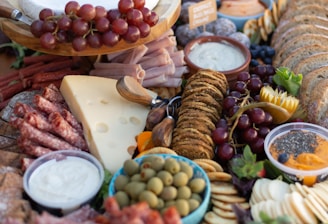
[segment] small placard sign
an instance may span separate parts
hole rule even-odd
[[[216,20],[217,18],[217,9],[216,0],[204,0],[190,6],[189,6],[188,10],[189,16],[189,23],[190,29],[193,29],[197,27],[202,26],[206,24]]]

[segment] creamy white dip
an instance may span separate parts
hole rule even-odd
[[[99,183],[100,177],[97,167],[90,162],[84,159],[76,157],[66,157],[65,160],[56,161],[55,159],[47,162],[38,167],[31,175],[28,183],[30,192],[34,197],[37,200],[50,203],[70,203],[74,201],[82,201],[95,190]]]
[[[207,69],[212,69],[218,71],[226,71],[234,69],[239,67],[245,63],[245,57],[239,49],[227,43],[211,42],[207,42],[205,43],[197,44],[193,46],[188,56],[191,62],[192,62],[199,67]]]

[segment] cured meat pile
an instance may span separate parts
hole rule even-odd
[[[87,74],[83,67],[83,69],[75,69],[76,67],[80,67],[82,58],[78,57],[70,57],[54,55],[50,55],[44,54],[45,55],[29,56],[25,56],[23,60],[23,67],[3,75],[0,78],[0,109],[4,108],[7,104],[11,97],[20,92],[30,89],[38,89],[43,88],[47,86],[51,83],[59,87],[61,81],[64,76],[69,74],[72,75],[78,75]]]
[[[63,150],[68,149],[89,151],[86,141],[83,134],[82,126],[70,112],[67,105],[58,88],[55,85],[51,84],[44,88],[40,94],[36,94],[33,99],[33,105],[17,102],[14,108],[13,114],[10,119],[10,124],[20,130],[20,135],[17,140],[17,143],[23,151],[25,153],[35,158],[43,155],[54,150]],[[25,170],[28,165],[32,160],[24,157],[22,170]]]
[[[109,54],[105,61],[99,60],[94,63],[94,69],[90,71],[90,75],[107,77],[115,79],[118,79],[126,75],[135,77],[145,87],[180,87],[182,82],[182,76],[188,72],[188,69],[185,63],[183,50],[178,50],[177,45],[176,38],[173,34],[173,30],[169,30],[159,38],[149,43],[121,52]]]

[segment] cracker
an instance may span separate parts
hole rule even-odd
[[[214,172],[216,171],[215,167],[214,167],[207,163],[199,161],[193,161],[198,165],[206,172]]]
[[[216,182],[211,182],[211,193],[218,194],[230,195],[234,195],[238,194],[238,190],[236,188],[232,183],[219,181],[214,181]]]
[[[242,203],[246,202],[246,199],[243,197],[241,197],[237,195],[226,195],[216,194],[212,194],[211,197],[213,199],[219,200],[220,201],[228,203]]]
[[[233,211],[232,203],[223,202],[218,200],[212,199],[211,200],[212,204],[216,207],[220,208],[227,211]],[[244,209],[248,209],[250,208],[250,204],[247,202],[243,202],[245,203],[238,203],[236,204]]]
[[[225,224],[236,224],[238,223],[237,220],[224,218],[220,216],[219,216],[212,211],[210,211],[205,214],[204,219],[207,223],[212,224],[224,223]]]
[[[210,181],[231,181],[232,177],[231,175],[225,172],[211,172],[207,173],[207,175]]]
[[[232,219],[236,219],[236,216],[234,212],[232,211],[227,211],[220,208],[214,206],[212,210],[213,210],[213,212],[219,216],[223,217],[224,218]]]
[[[304,200],[305,203],[315,215],[322,223],[328,223],[328,216],[326,212],[316,201],[313,196],[309,194]]]
[[[203,159],[195,159],[195,161],[201,161],[209,164],[215,167],[216,171],[221,172],[223,171],[223,169],[221,165],[213,160]]]
[[[290,196],[290,201],[295,210],[297,214],[303,222],[304,223],[316,223],[317,221],[317,220],[314,214],[311,210],[310,211],[306,205],[305,206],[304,200],[300,193],[296,192],[292,192]]]

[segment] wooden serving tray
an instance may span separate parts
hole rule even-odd
[[[116,46],[112,47],[103,46],[97,49],[89,47],[83,51],[76,51],[72,48],[70,43],[57,44],[57,47],[54,49],[45,49],[40,46],[39,39],[34,37],[30,31],[29,26],[22,23],[18,22],[8,19],[1,18],[0,21],[1,28],[6,35],[12,40],[28,48],[33,50],[50,54],[58,55],[71,56],[88,56],[106,54],[132,48],[141,44],[144,44],[156,39],[171,28],[177,20],[180,14],[181,6],[181,0],[159,0],[157,6],[153,9],[159,16],[159,23],[152,27],[150,35],[148,37],[139,39],[136,43],[127,43],[122,39]],[[13,0],[9,0],[14,6],[18,4]]]

